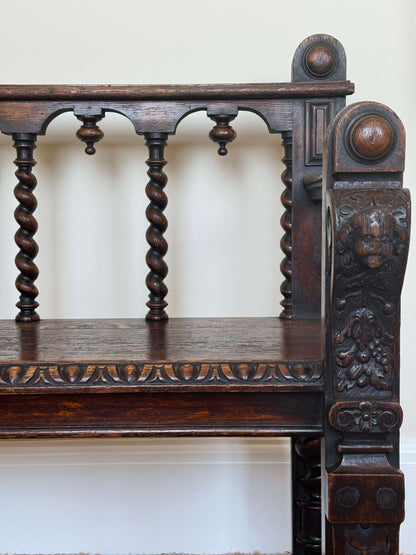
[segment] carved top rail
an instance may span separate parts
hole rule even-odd
[[[4,85],[0,86],[0,129],[4,134],[23,133],[45,134],[48,124],[58,115],[66,111],[74,111],[75,115],[92,116],[99,115],[103,118],[105,111],[116,112],[125,116],[132,122],[137,133],[156,132],[174,134],[179,123],[185,116],[199,110],[208,110],[208,115],[237,114],[237,110],[247,110],[258,114],[266,123],[271,134],[291,129],[292,125],[291,99],[299,98],[343,97],[354,92],[353,84],[347,81],[335,82],[266,84],[218,85],[208,85],[120,86],[76,86],[68,85],[56,86],[18,85],[14,86]]]
[[[248,84],[166,85],[0,85],[0,100],[20,100],[24,101],[55,100],[117,100],[121,101],[134,100],[236,100],[247,98],[256,99],[297,98],[331,96],[342,96],[354,93],[354,85],[348,81],[333,81],[331,82],[323,82]]]

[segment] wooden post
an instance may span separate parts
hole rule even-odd
[[[325,389],[326,414],[324,491],[326,519],[326,554],[398,555],[398,527],[404,518],[404,480],[399,468],[399,429],[402,417],[399,402],[399,351],[400,295],[407,258],[410,223],[408,190],[402,190],[402,175],[404,163],[404,131],[401,122],[393,112],[383,105],[367,102],[353,105],[342,111],[331,124],[328,137],[323,210],[325,242],[323,252],[325,259],[326,377]]]

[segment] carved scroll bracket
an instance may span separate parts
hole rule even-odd
[[[402,411],[400,405],[395,403],[362,401],[361,403],[353,402],[337,402],[331,408],[329,414],[329,421],[334,428],[340,431],[373,433],[376,432],[390,432],[399,428],[402,421]]]

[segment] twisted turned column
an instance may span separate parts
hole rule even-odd
[[[34,283],[38,276],[39,272],[34,260],[38,252],[38,246],[33,237],[39,227],[33,213],[37,206],[37,201],[33,193],[37,181],[32,172],[32,167],[37,163],[33,158],[33,151],[36,147],[36,134],[17,133],[12,135],[17,156],[14,162],[18,168],[15,174],[19,181],[14,190],[15,197],[20,202],[14,213],[16,220],[20,227],[15,235],[15,241],[20,250],[15,259],[16,265],[20,272],[16,280],[16,286],[20,294],[20,300],[16,305],[20,310],[16,317],[16,321],[30,322],[39,320],[39,316],[36,311],[39,303],[35,300],[38,295],[38,290]]]
[[[292,218],[292,136],[291,132],[282,132],[282,144],[284,148],[284,156],[281,161],[287,166],[281,177],[284,184],[285,188],[281,196],[281,201],[285,209],[280,221],[283,229],[285,233],[281,240],[280,245],[285,256],[280,266],[281,272],[285,278],[281,286],[281,292],[284,297],[280,304],[284,307],[280,317],[289,320],[292,316]]]
[[[321,442],[320,438],[302,436],[292,440],[292,475],[293,519],[294,528],[293,549],[293,555],[313,555],[321,552],[321,469],[320,448]]]
[[[167,175],[162,171],[166,163],[164,156],[164,149],[166,145],[167,133],[145,133],[146,143],[149,149],[149,158],[145,163],[150,167],[147,173],[150,179],[146,187],[146,193],[150,201],[146,211],[146,216],[150,224],[146,233],[146,239],[150,246],[146,256],[146,262],[150,269],[146,279],[146,284],[150,292],[147,304],[149,310],[146,316],[146,320],[164,320],[169,318],[164,309],[168,305],[164,299],[168,291],[167,287],[163,280],[168,272],[168,267],[163,258],[168,249],[168,244],[163,235],[167,228],[167,220],[163,212],[167,205],[167,196],[163,190],[167,182]]]

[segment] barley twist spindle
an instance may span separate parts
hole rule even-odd
[[[292,136],[290,132],[284,132],[282,135],[282,143],[285,153],[282,162],[287,166],[283,172],[281,177],[284,184],[285,188],[281,196],[281,201],[285,209],[280,221],[283,229],[285,233],[282,238],[280,244],[283,252],[285,256],[280,266],[281,271],[285,278],[281,286],[281,292],[284,297],[280,304],[284,307],[280,316],[289,320],[292,316],[292,220]]]
[[[33,158],[33,152],[36,147],[36,134],[15,133],[13,138],[17,156],[14,162],[18,168],[15,174],[19,181],[14,190],[15,197],[20,202],[15,211],[15,218],[20,227],[15,235],[15,241],[20,250],[15,259],[16,265],[20,272],[16,280],[16,286],[20,294],[20,299],[16,306],[21,310],[16,317],[16,321],[27,322],[40,320],[36,310],[38,303],[35,299],[38,295],[38,290],[34,283],[38,276],[39,272],[34,260],[38,252],[38,246],[33,237],[39,227],[33,213],[37,206],[37,201],[33,193],[37,183],[36,177],[32,173],[32,167],[37,163]]]
[[[167,228],[167,220],[163,212],[167,205],[167,196],[163,190],[167,182],[167,175],[162,171],[166,163],[164,156],[164,149],[166,145],[167,133],[146,133],[145,137],[149,152],[149,158],[145,163],[150,167],[147,173],[150,179],[146,187],[146,193],[150,201],[146,211],[146,216],[150,224],[146,233],[146,238],[150,248],[147,253],[146,260],[150,270],[146,278],[146,284],[150,292],[147,304],[149,310],[146,316],[146,320],[166,320],[168,317],[164,309],[168,305],[164,299],[168,291],[167,287],[163,280],[168,272],[168,267],[163,258],[168,249],[168,244],[163,235]]]

